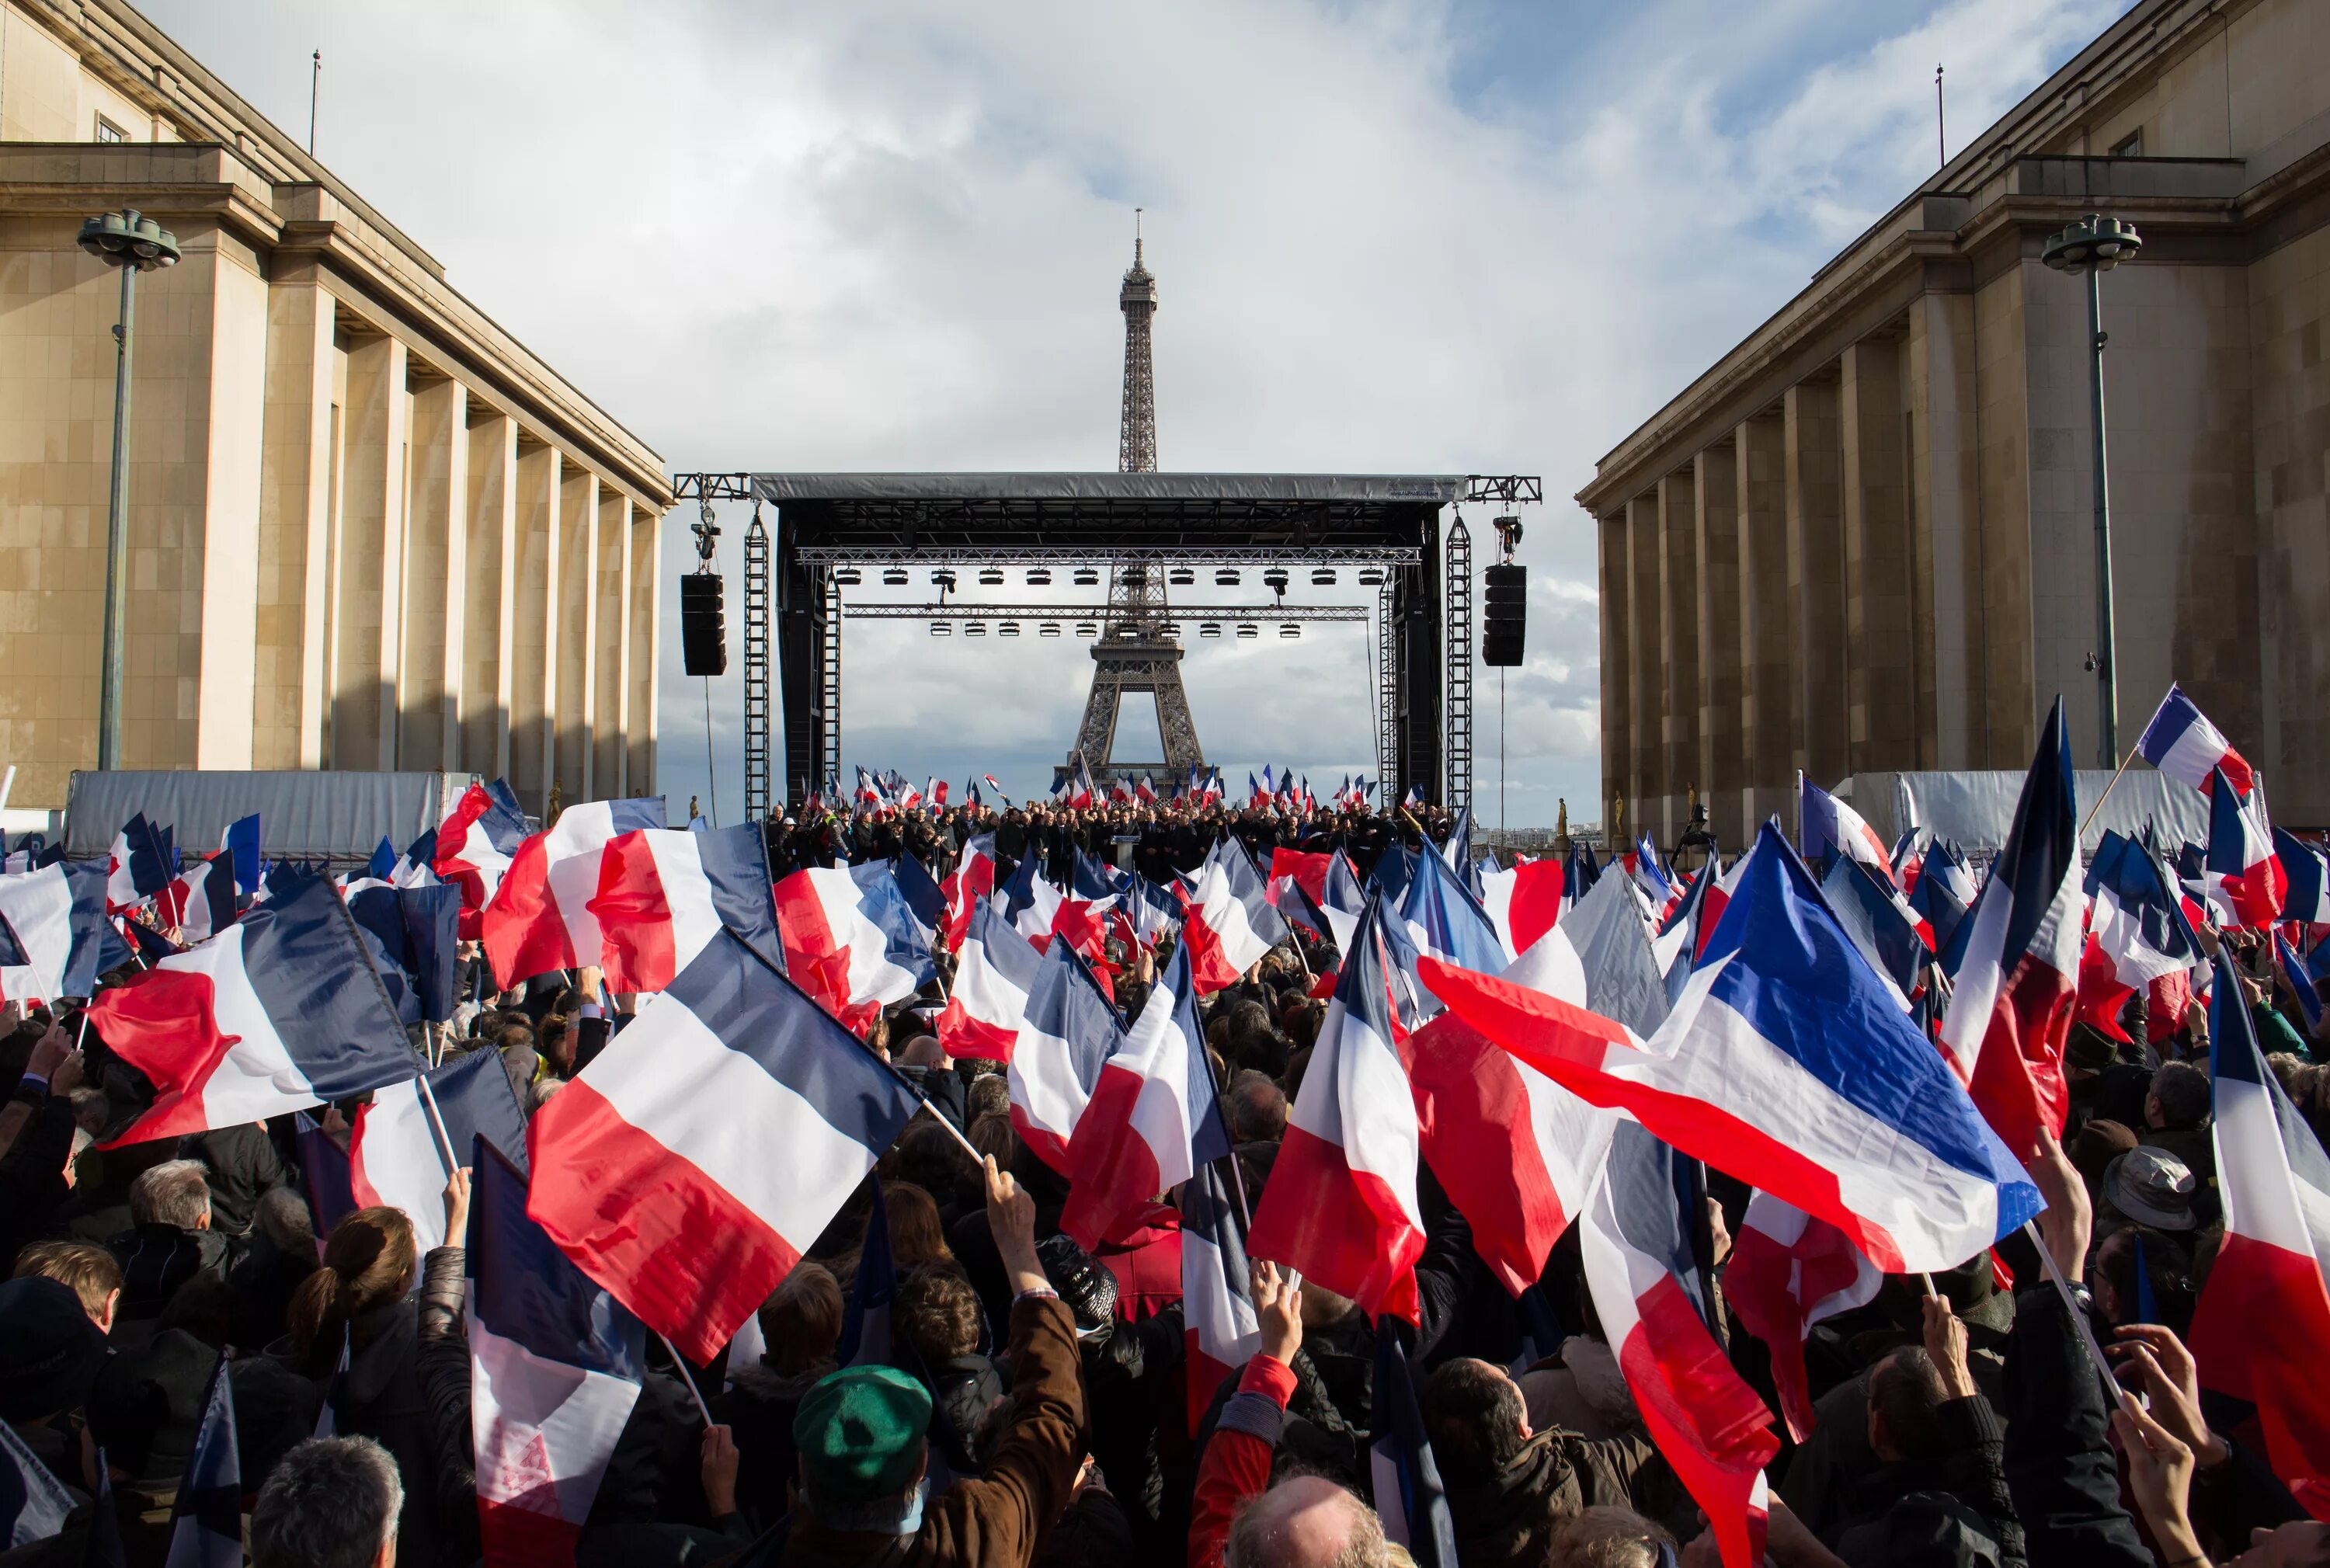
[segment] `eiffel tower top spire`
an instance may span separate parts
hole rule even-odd
[[[1135,250],[1132,266],[1123,276],[1119,303],[1125,318],[1126,333],[1120,449],[1120,472],[1152,472],[1158,468],[1155,406],[1151,351],[1151,322],[1158,302],[1155,279],[1143,265],[1141,224],[1141,209],[1136,208]]]

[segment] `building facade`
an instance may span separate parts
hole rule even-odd
[[[84,218],[130,205],[176,233],[185,260],[138,279],[133,369],[123,763],[128,768],[431,770],[508,776],[529,806],[655,790],[659,524],[671,497],[659,458],[448,284],[442,266],[121,0],[0,0],[0,760],[19,767],[12,806],[62,806],[71,770],[95,766],[118,279],[75,244]]]
[[[2025,768],[2054,696],[2065,697],[2077,766],[2097,766],[2099,719],[2086,282],[2041,262],[2046,238],[2088,212],[2134,222],[2144,250],[2101,279],[2122,754],[2174,678],[2264,773],[2278,822],[2330,823],[2330,8],[2315,0],[2144,0],[1819,272],[1807,288],[1602,459],[1578,500],[1596,521],[1599,555],[1604,805],[1615,827],[1674,843],[1695,792],[1725,845],[1739,845],[1768,813],[1792,822],[1795,770],[1825,784],[1861,770]]]

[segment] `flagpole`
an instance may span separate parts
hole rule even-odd
[[[2141,750],[2134,747],[2120,762],[2080,827],[2079,836],[2083,840],[2088,829],[2093,823],[2112,789]]]
[[[700,1389],[696,1384],[690,1365],[661,1330],[656,1329],[657,1336],[673,1359],[680,1379],[687,1386],[707,1429],[716,1424]]]
[[[463,1164],[456,1155],[440,1110],[424,1072],[416,1079],[432,1130],[436,1133],[445,1157],[449,1172],[461,1168]]]
[[[2115,1406],[2125,1402],[2125,1395],[2084,1314],[2080,1311],[2057,1261],[2032,1221],[2025,1221],[2022,1229],[2039,1254],[2044,1270],[2059,1296],[2066,1312],[2079,1330],[2089,1356],[2110,1393]]]

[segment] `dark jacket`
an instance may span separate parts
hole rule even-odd
[[[180,1147],[181,1157],[200,1159],[206,1167],[213,1229],[232,1237],[251,1232],[259,1199],[270,1189],[288,1185],[289,1177],[264,1124],[251,1123],[213,1129],[184,1138]]]
[[[442,1526],[449,1560],[467,1563],[476,1559],[479,1544],[475,1493],[474,1443],[471,1419],[471,1370],[464,1315],[466,1252],[461,1246],[433,1248],[424,1259],[422,1285],[416,1300],[414,1372],[420,1386],[430,1463],[425,1472],[405,1474],[407,1493],[419,1488],[425,1477]]]
[[[2029,1561],[2042,1565],[2078,1563],[2087,1568],[2147,1568],[2153,1560],[2122,1504],[2115,1458],[2107,1441],[2107,1394],[2056,1290],[2043,1283],[2017,1292],[2014,1325],[2008,1341],[2003,1380],[2005,1404],[2004,1471],[2015,1511],[2022,1524]],[[2040,1277],[2035,1258],[2027,1273],[2018,1266],[2018,1277]]]
[[[327,1397],[333,1402],[337,1434],[370,1436],[390,1452],[408,1482],[399,1522],[399,1563],[416,1568],[433,1568],[454,1561],[440,1519],[442,1512],[431,1487],[421,1481],[434,1475],[439,1451],[431,1438],[429,1412],[418,1369],[418,1312],[416,1298],[407,1298],[357,1317],[350,1327],[350,1363],[346,1376],[336,1379],[326,1370]]]
[[[1556,1431],[1538,1433],[1495,1475],[1470,1484],[1450,1484],[1448,1498],[1463,1568],[1533,1568],[1547,1561],[1550,1540],[1561,1525],[1588,1506],[1626,1507],[1656,1518],[1671,1513],[1681,1489],[1650,1442],[1638,1433],[1590,1441],[1572,1432]]]
[[[2003,1433],[1988,1401],[1978,1395],[1943,1403],[1936,1413],[1946,1449],[1939,1461],[1904,1460],[1887,1464],[1840,1482],[1840,1524],[1823,1534],[1829,1545],[1856,1568],[1910,1559],[1929,1563],[1943,1555],[1965,1568],[1988,1561],[2003,1568],[2017,1568],[2025,1562],[2022,1527],[2004,1478]]]
[[[187,1230],[167,1223],[147,1223],[115,1239],[109,1244],[123,1271],[122,1293],[118,1310],[118,1323],[142,1334],[148,1334],[172,1295],[196,1273],[207,1271],[224,1275],[232,1260],[227,1238],[214,1230]]]
[[[780,1374],[762,1364],[731,1368],[732,1386],[709,1403],[715,1422],[729,1426],[739,1454],[737,1496],[768,1520],[782,1516],[789,1509],[789,1489],[797,1480],[797,1450],[792,1430],[800,1402],[817,1383],[837,1368],[829,1358],[792,1374]]]

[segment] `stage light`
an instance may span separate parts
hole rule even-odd
[[[1074,584],[1080,586],[1096,586],[1100,581],[1097,569],[1087,567],[1076,568],[1073,575]]]
[[[957,575],[952,569],[943,569],[933,570],[931,575],[931,582],[943,592],[952,591],[957,585]]]
[[[1289,583],[1289,575],[1284,569],[1273,567],[1264,572],[1264,585],[1276,596],[1283,596]]]
[[[1207,622],[1200,625],[1200,636],[1205,638],[1218,638],[1222,634],[1221,625],[1216,623]]]
[[[1005,575],[1000,568],[990,567],[981,570],[978,578],[982,586],[1001,586],[1005,581]]]
[[[1358,581],[1362,587],[1379,587],[1385,582],[1385,571],[1380,566],[1369,565],[1359,571]]]
[[[1227,587],[1236,587],[1241,583],[1241,573],[1235,568],[1223,568],[1217,571],[1215,580],[1217,586]]]
[[[909,580],[909,574],[904,567],[891,567],[884,571],[882,580],[886,586],[905,586]]]
[[[1338,581],[1338,575],[1335,570],[1330,567],[1321,567],[1313,570],[1310,580],[1314,586],[1328,587],[1336,585]]]
[[[848,586],[857,586],[863,581],[859,569],[854,566],[843,565],[833,569],[832,581],[836,585]]]
[[[1299,623],[1281,623],[1278,635],[1283,639],[1291,640],[1299,638],[1302,633]]]
[[[1258,638],[1258,627],[1253,623],[1239,623],[1236,636],[1243,640]]]
[[[929,624],[929,634],[933,637],[944,637],[952,635],[952,629],[951,623],[942,621],[934,621]]]
[[[1006,621],[999,624],[997,629],[999,636],[1016,638],[1022,634],[1018,622]]]
[[[1039,635],[1044,638],[1056,638],[1062,636],[1062,628],[1058,622],[1043,622],[1039,627]]]
[[[1096,623],[1087,621],[1077,623],[1075,629],[1075,635],[1080,638],[1097,638],[1099,628]]]
[[[985,623],[974,620],[966,623],[962,630],[966,637],[981,637],[986,635],[987,628]]]
[[[1196,581],[1194,569],[1184,567],[1173,567],[1169,573],[1169,583],[1173,586],[1193,586]]]
[[[1032,586],[1048,586],[1052,580],[1052,575],[1047,568],[1037,567],[1029,570],[1027,573],[1027,582]]]

